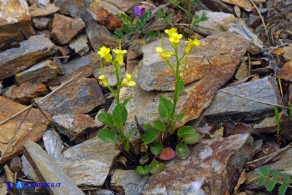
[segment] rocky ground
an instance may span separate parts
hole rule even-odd
[[[198,28],[190,29],[184,24],[188,22],[182,11],[167,1],[161,0],[15,0],[0,0],[0,190],[0,194],[98,194],[102,195],[117,194],[192,194],[196,195],[213,194],[219,195],[234,194],[246,195],[265,194],[277,194],[278,184],[272,192],[267,192],[263,186],[258,185],[258,168],[265,165],[270,165],[272,170],[280,170],[282,174],[292,175],[292,125],[290,105],[292,100],[292,2],[288,0],[201,0],[190,10],[191,14],[201,16],[203,12],[207,13],[208,20],[199,23]],[[202,142],[192,147],[190,156],[185,160],[175,159],[168,162],[166,168],[161,172],[154,175],[141,176],[136,173],[113,144],[106,143],[97,138],[97,132],[104,126],[96,118],[97,113],[106,112],[111,106],[113,99],[109,91],[99,85],[97,78],[102,73],[96,52],[103,45],[114,48],[120,43],[114,38],[114,30],[119,29],[123,23],[116,14],[125,13],[134,19],[133,6],[139,6],[156,13],[162,7],[168,7],[167,14],[172,13],[170,20],[166,24],[154,17],[150,19],[146,27],[138,34],[123,38],[123,47],[128,50],[122,75],[127,72],[135,73],[136,87],[122,89],[121,98],[132,97],[127,109],[129,113],[126,128],[136,125],[135,116],[141,124],[152,123],[158,116],[158,105],[160,96],[170,97],[174,88],[173,80],[169,79],[170,71],[155,51],[155,47],[161,45],[161,39],[157,37],[148,38],[147,31],[153,30],[161,32],[172,25],[176,25],[180,32],[186,36],[197,32],[202,45],[193,49],[188,56],[188,65],[186,71],[184,93],[179,97],[177,110],[186,114],[178,126],[186,124],[195,128],[204,138]],[[7,188],[7,182],[17,183],[15,181],[61,183],[60,187],[30,189],[26,188]],[[104,69],[110,85],[114,87],[116,83],[113,66],[108,64]],[[279,123],[275,118],[275,107],[279,107]],[[170,48],[170,44],[166,41],[165,48]],[[290,187],[285,194],[292,194]],[[138,151],[140,145],[133,142]]]

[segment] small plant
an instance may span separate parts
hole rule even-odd
[[[113,49],[113,53],[116,55],[114,60],[110,49],[104,46],[99,49],[98,53],[101,58],[108,63],[113,64],[115,68],[115,73],[117,82],[116,89],[113,88],[109,85],[108,80],[104,74],[102,63],[102,59],[100,62],[102,71],[103,74],[98,77],[100,84],[109,89],[114,96],[116,105],[111,113],[102,113],[98,115],[97,119],[108,127],[101,129],[98,133],[98,137],[105,142],[109,142],[114,143],[122,150],[129,152],[130,146],[129,139],[136,129],[132,129],[126,136],[124,129],[124,125],[127,119],[128,113],[126,108],[126,104],[130,101],[130,97],[123,101],[120,101],[120,91],[121,87],[128,86],[134,86],[137,84],[132,80],[133,76],[127,73],[125,77],[121,83],[120,78],[121,65],[124,65],[123,58],[127,51],[121,49],[121,43],[118,49]]]
[[[279,139],[280,136],[281,129],[280,126],[280,120],[279,111],[278,107],[275,107],[274,110],[275,116],[276,130],[276,134]]]
[[[263,185],[265,185],[266,190],[269,192],[271,192],[275,187],[277,183],[281,185],[280,186],[278,189],[278,194],[281,195],[285,195],[286,192],[288,188],[292,188],[291,184],[290,186],[289,184],[290,180],[290,175],[284,174],[286,175],[281,175],[279,170],[275,170],[271,171],[271,166],[267,165],[268,166],[263,166],[261,167],[256,171],[260,177],[259,176],[258,184],[262,186]]]
[[[171,137],[175,132],[175,127],[178,122],[183,119],[184,115],[183,113],[176,113],[176,107],[179,96],[183,93],[184,85],[183,75],[184,77],[187,61],[187,55],[193,47],[200,45],[200,41],[196,38],[187,40],[187,45],[182,56],[179,56],[178,51],[178,46],[183,36],[177,32],[176,27],[165,31],[169,38],[169,41],[174,51],[164,51],[164,44],[162,41],[162,47],[157,47],[156,50],[160,55],[162,59],[172,72],[175,78],[175,88],[173,100],[168,99],[164,97],[160,97],[160,100],[158,108],[160,119],[154,121],[153,125],[147,124],[143,124],[143,129],[148,132],[140,135],[140,136],[145,148],[149,148],[152,155],[154,155],[153,161],[148,165],[144,166],[139,166],[136,168],[137,172],[141,174],[156,173],[164,169],[164,163],[158,161],[155,159],[166,160],[170,160],[176,155],[180,158],[185,159],[190,155],[190,148],[186,145],[199,143],[202,139],[200,134],[195,131],[192,127],[186,126],[180,127],[177,132],[178,141],[175,145],[175,153],[171,146]],[[171,64],[169,60],[170,56],[175,58],[175,64]]]

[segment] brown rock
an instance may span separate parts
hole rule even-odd
[[[241,7],[247,9],[251,9],[253,7],[250,1],[248,0],[220,0],[222,1],[226,3],[227,3]]]
[[[151,176],[143,190],[143,194],[180,194],[184,195],[191,194],[197,195],[206,194],[216,194],[220,195],[227,194],[232,190],[233,184],[233,180],[237,181],[238,176],[246,162],[252,158],[254,152],[253,141],[252,137],[246,134],[239,135],[236,135],[225,138],[206,140],[199,144],[191,148],[191,154],[185,161],[177,158],[170,162],[163,171]]]
[[[54,16],[52,30],[51,34],[51,38],[59,44],[62,45],[68,44],[77,34],[85,28],[85,25],[83,21],[79,18],[74,19],[59,14],[55,14]]]
[[[103,104],[105,100],[100,87],[99,86],[96,79],[82,78],[81,79],[77,79],[73,81],[59,90],[53,95],[44,100],[39,102],[38,104],[42,109],[47,111],[52,115],[73,114],[81,114],[86,113],[90,111],[97,106]]]
[[[0,43],[0,51],[7,49],[11,47],[18,46],[20,41],[24,40],[28,37],[34,35],[35,33],[31,25],[30,19],[31,19],[28,12],[28,6],[26,0],[15,0],[3,1],[4,0],[0,1],[0,38],[1,36]]]
[[[15,157],[11,159],[10,166],[11,170],[15,173],[19,173],[21,171],[22,167],[21,159],[19,157]]]
[[[10,77],[14,75],[19,72],[23,71],[37,62],[42,58],[52,55],[56,50],[56,48],[54,44],[48,39],[43,36],[33,36],[28,39],[28,40],[21,42],[20,47],[11,49],[5,51],[0,53],[0,80],[6,78]]]
[[[49,60],[45,60],[34,65],[28,69],[15,75],[15,79],[18,84],[21,84],[25,82],[34,82],[38,83],[45,82],[51,79],[56,77],[58,73],[59,69],[59,68],[53,61]]]
[[[88,51],[89,53],[90,47],[89,49],[87,37],[86,35],[83,35],[79,37],[74,40],[70,43],[69,47],[72,49],[81,56],[84,56]]]
[[[219,12],[234,13],[234,11],[233,6],[228,5],[224,3],[220,0],[201,0],[201,2],[205,4],[210,10]]]
[[[32,99],[33,99],[42,95],[44,95],[48,93],[49,92],[45,85],[41,83],[33,83],[28,82],[21,84],[19,87],[15,85],[12,86],[7,89],[3,94],[3,96],[14,101],[24,104],[30,103]]]
[[[32,20],[34,27],[35,27],[40,30],[46,30],[49,22],[51,20],[47,17],[41,17],[37,18],[33,18]]]
[[[96,0],[91,3],[88,9],[94,19],[98,22],[102,24],[104,24],[110,29],[116,29],[121,27],[122,21],[115,15],[123,12],[116,7],[106,1]]]
[[[130,11],[128,10],[134,7],[134,6],[139,4],[141,2],[138,0],[105,0],[109,3],[115,6],[121,10],[125,12]]]
[[[292,81],[292,60],[287,62],[286,62],[282,68],[277,72],[279,73],[277,73],[280,78],[283,79],[287,81]]]
[[[249,17],[246,22],[247,26],[255,28],[259,25],[261,24],[261,20],[259,16],[257,15],[249,14]]]
[[[33,17],[39,17],[48,16],[53,14],[59,11],[60,10],[59,7],[55,6],[55,4],[49,4],[48,6],[44,7],[37,8],[32,11],[30,11],[30,16]]]
[[[60,132],[65,135],[72,139],[74,139],[81,135],[81,134],[85,133],[86,128],[87,129],[96,127],[97,125],[93,118],[90,117],[90,116],[82,114],[76,115],[70,115],[66,114],[68,115],[57,115],[52,117],[52,121]]]
[[[49,122],[38,109],[32,109],[24,121],[10,145],[5,153],[1,158],[0,164],[8,160],[12,157],[22,152],[23,147],[24,143],[28,140],[32,140],[36,141],[40,140],[43,134],[46,129]],[[26,114],[26,112],[21,114],[0,125],[0,150],[2,155],[8,143],[13,136],[14,133]],[[10,117],[14,114],[25,108],[25,106],[12,101],[0,96],[0,122]]]

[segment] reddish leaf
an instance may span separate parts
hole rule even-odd
[[[175,157],[175,151],[172,149],[168,147],[167,148],[163,148],[161,154],[159,155],[159,159],[162,160],[166,160],[164,161],[170,160]]]

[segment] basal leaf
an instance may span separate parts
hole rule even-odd
[[[151,153],[155,155],[156,156],[160,154],[162,152],[163,146],[160,142],[154,141],[150,147],[150,149]]]
[[[197,132],[194,130],[195,129],[189,126],[182,126],[184,127],[180,127],[177,132],[178,137],[182,137],[181,138],[185,136],[191,135],[195,135]]]
[[[154,123],[154,127],[158,130],[160,131],[164,131],[165,130],[165,126],[163,122],[160,120],[155,120]]]
[[[163,97],[160,97],[160,100],[158,108],[159,112],[161,118],[165,119],[169,119],[169,117],[170,117],[173,106],[172,102],[169,100]]]
[[[113,143],[117,142],[116,141],[117,136],[115,132],[109,129],[104,128],[104,129],[99,130],[98,133],[98,137],[102,140],[106,142]]]
[[[175,152],[172,148],[166,147],[167,148],[163,148],[161,154],[159,155],[159,159],[162,160],[167,161],[173,159],[175,156]]]
[[[197,133],[193,135],[188,135],[183,137],[183,139],[184,143],[192,145],[192,144],[196,144],[201,142],[202,141],[202,137],[199,133],[195,132]]]
[[[177,115],[175,120],[177,121],[175,122],[178,122],[183,119],[183,117],[186,115],[183,113],[181,113]]]
[[[141,175],[146,175],[150,173],[150,166],[148,165],[144,166],[146,167],[141,166],[137,166],[136,169],[137,172]]]
[[[113,127],[115,123],[112,115],[108,113],[100,113],[98,116],[98,120],[104,124],[110,127],[110,128],[114,128]]]
[[[164,170],[165,166],[165,164],[157,161],[158,160],[153,160],[151,164],[150,165],[150,172],[151,174],[155,174],[163,170]]]
[[[152,130],[147,133],[145,134],[142,134],[140,137],[144,144],[148,144],[153,142],[157,139],[158,135],[158,131],[156,130]]]
[[[188,146],[184,143],[179,143],[176,147],[176,154],[179,158],[184,159],[186,159],[190,154],[190,150]]]

